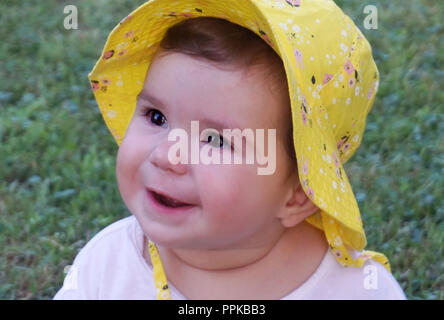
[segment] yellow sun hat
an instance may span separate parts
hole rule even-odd
[[[110,33],[101,57],[89,75],[93,91],[103,117],[116,142],[119,146],[135,110],[137,96],[143,88],[146,73],[164,35],[169,28],[182,20],[199,17],[213,17],[225,19],[248,29],[255,33],[268,43],[282,59],[287,76],[293,123],[293,137],[300,179],[304,192],[320,210],[306,219],[309,223],[324,231],[332,252],[341,265],[351,267],[361,267],[367,259],[373,259],[381,263],[390,271],[389,261],[382,253],[363,250],[367,243],[358,206],[343,165],[354,153],[362,141],[367,115],[373,105],[379,82],[379,73],[372,56],[371,46],[353,21],[331,0],[184,0],[180,1],[162,0],[152,0],[143,4],[120,22]],[[165,275],[155,245],[150,243],[150,251],[154,267],[159,298],[169,297]],[[359,252],[357,256],[349,252],[351,248]]]

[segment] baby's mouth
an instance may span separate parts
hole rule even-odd
[[[157,201],[163,205],[171,208],[175,208],[189,206],[193,206],[193,205],[186,203],[180,201],[161,194],[155,192],[151,190],[148,191],[151,192],[153,196]]]

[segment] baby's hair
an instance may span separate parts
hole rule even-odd
[[[278,94],[283,97],[288,109],[287,117],[288,123],[286,134],[287,138],[286,149],[291,159],[296,163],[292,132],[293,131],[288,87],[284,66],[280,57],[263,39],[248,29],[223,19],[210,17],[199,17],[186,19],[169,28],[160,44],[159,57],[170,52],[182,53],[207,62],[215,64],[219,69],[238,70],[248,70],[254,66],[262,65],[265,74],[272,77],[273,83],[278,85]]]

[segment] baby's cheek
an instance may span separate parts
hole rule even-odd
[[[130,146],[128,144],[122,143],[120,147],[119,148],[116,161],[116,171],[117,177],[119,180],[123,180],[129,176],[134,166],[133,162],[134,158],[132,154]]]
[[[120,193],[122,197],[125,200],[131,192],[131,178],[130,180],[131,172],[131,167],[129,163],[128,157],[125,156],[124,150],[120,150],[116,162],[116,176]]]
[[[119,149],[116,161],[116,174],[119,185],[119,188],[121,188],[121,194],[123,190],[124,191],[133,192],[135,187],[135,182],[140,182],[139,171],[138,171],[140,167],[143,162],[143,152],[139,150],[141,149],[136,142],[129,139],[125,140],[127,141],[123,141]]]
[[[243,205],[243,202],[247,201],[253,191],[255,184],[255,173],[244,165],[237,165],[225,164],[227,165],[209,166],[201,168],[198,180],[200,196],[203,204],[212,208],[220,207],[225,208],[239,207]]]

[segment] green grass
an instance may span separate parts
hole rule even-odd
[[[143,1],[75,1],[79,11],[79,30],[64,30],[63,1],[17,1],[7,0],[0,3],[0,144],[0,299],[51,299],[62,284],[65,266],[71,264],[77,252],[103,227],[129,214],[119,195],[115,174],[115,159],[117,147],[103,122],[90,89],[87,76],[100,54],[109,31],[128,13]],[[370,41],[381,76],[380,87],[360,149],[345,166],[362,212],[368,240],[368,249],[381,251],[389,257],[394,274],[409,299],[444,299],[444,201],[443,197],[444,183],[444,90],[444,54],[443,27],[444,4],[438,1],[397,0],[393,1],[371,1],[378,8],[379,30],[364,30],[363,25],[365,3],[358,0],[336,1],[353,19]]]

